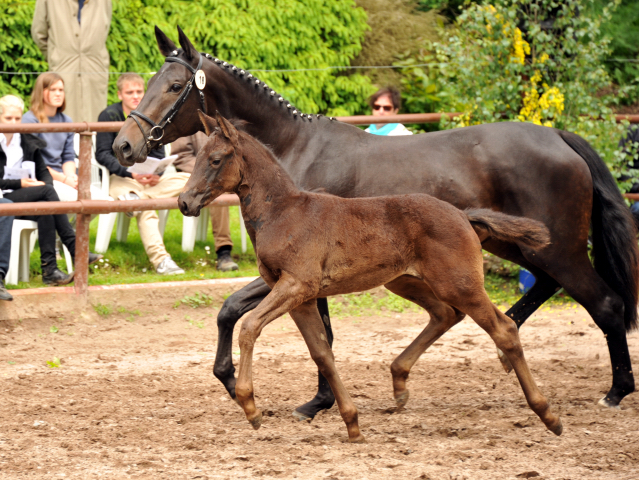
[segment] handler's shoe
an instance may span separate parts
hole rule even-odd
[[[44,284],[56,286],[70,284],[73,280],[74,276],[74,272],[69,273],[71,274],[66,274],[60,270],[57,267],[47,271],[43,271],[42,279]]]
[[[218,256],[217,263],[217,270],[225,272],[230,271],[238,270],[239,268],[238,264],[233,261],[231,257],[230,252],[224,251]]]
[[[5,286],[4,281],[4,279],[0,279],[0,300],[8,301],[12,301],[13,300],[13,296],[9,293]]]
[[[140,198],[136,193],[132,192],[128,192],[128,193],[118,196],[118,200],[124,201],[129,200],[139,200]],[[131,218],[138,215],[141,212],[137,211],[131,211],[129,212],[123,212],[127,217]]]
[[[181,268],[174,262],[170,256],[165,257],[156,269],[156,273],[163,275],[172,275],[183,274],[186,272]]]
[[[88,258],[88,263],[89,265],[93,264],[103,258],[103,255],[101,254],[91,253],[90,251]]]

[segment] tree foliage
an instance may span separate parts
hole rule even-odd
[[[415,2],[411,0],[356,0],[357,5],[367,12],[369,29],[366,33],[361,52],[350,64],[360,66],[389,66],[401,58],[412,58],[419,54],[425,41],[435,41],[439,39],[437,26],[441,19],[435,10],[424,12],[417,10]],[[390,86],[400,87],[401,81],[401,74],[395,69],[363,69],[361,72],[369,77],[374,84],[379,87]]]
[[[471,5],[460,14],[453,29],[449,29],[446,43],[433,44],[423,58],[410,61],[430,61],[433,65],[428,71],[413,69],[412,95],[417,98],[419,88],[439,111],[459,111],[464,115],[443,126],[448,128],[500,121],[521,121],[568,130],[579,134],[593,144],[618,179],[628,174],[625,158],[617,147],[627,125],[616,123],[610,104],[613,99],[603,94],[612,83],[603,62],[609,51],[609,39],[601,34],[601,23],[610,17],[610,9],[604,9],[598,17],[591,16],[584,6],[591,0],[566,0],[562,3],[551,0],[505,0],[500,2]],[[410,78],[410,62],[403,62],[407,66],[405,78]],[[625,189],[630,182],[622,182]]]
[[[257,2],[242,0],[203,0],[199,2],[180,0],[114,0],[112,26],[106,43],[111,58],[110,101],[115,101],[115,82],[118,72],[134,71],[140,73],[156,71],[164,61],[156,46],[153,28],[156,24],[171,37],[177,39],[176,26],[180,25],[197,48],[250,70],[292,101],[302,110],[337,115],[351,114],[361,111],[365,104],[365,98],[374,90],[369,79],[361,74],[348,74],[328,67],[348,65],[361,49],[361,42],[367,29],[366,13],[350,0],[264,0]],[[3,40],[0,44],[0,65],[6,71],[46,71],[46,63],[29,36],[35,0],[0,0],[3,10],[12,14],[0,16]],[[12,91],[26,97],[30,92],[35,78],[26,76],[3,76],[0,85],[0,92]],[[265,72],[257,70],[304,70],[293,72]]]

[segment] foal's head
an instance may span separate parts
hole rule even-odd
[[[187,216],[198,216],[201,209],[217,198],[222,193],[235,191],[239,186],[242,179],[240,162],[242,155],[240,145],[240,134],[234,126],[217,112],[214,118],[208,116],[200,111],[197,112],[209,138],[204,147],[198,152],[194,169],[183,191],[178,198],[178,204],[182,213]]]

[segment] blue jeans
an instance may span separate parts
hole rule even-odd
[[[638,219],[639,221],[639,201],[637,201],[632,204],[630,208],[631,212],[635,218],[637,222]]]
[[[0,216],[0,280],[4,280],[5,277],[8,271],[10,258],[11,242],[12,229],[14,217],[12,216]],[[12,203],[10,199],[0,198],[0,203]]]

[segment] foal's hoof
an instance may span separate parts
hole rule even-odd
[[[558,418],[556,423],[553,425],[547,425],[547,428],[553,433],[558,436],[562,435],[563,430],[563,426],[560,418]]]
[[[262,419],[262,415],[261,411],[258,411],[258,413],[254,418],[249,420],[249,422],[254,429],[257,430],[261,427]]]
[[[313,417],[311,417],[302,413],[295,409],[292,413],[293,417],[297,420],[301,422],[306,422],[310,423],[313,419]]]
[[[361,434],[356,437],[352,438],[349,438],[349,443],[360,443],[358,444],[366,443],[365,437]]]
[[[499,359],[502,365],[502,366],[507,374],[511,372],[513,369],[512,365],[504,353],[498,348],[497,350],[498,356]]]
[[[395,396],[395,400],[398,408],[399,409],[403,408],[406,404],[409,398],[409,390],[405,390],[405,391]]]
[[[620,405],[612,402],[606,397],[603,397],[598,401],[598,405],[608,408],[620,410]]]

